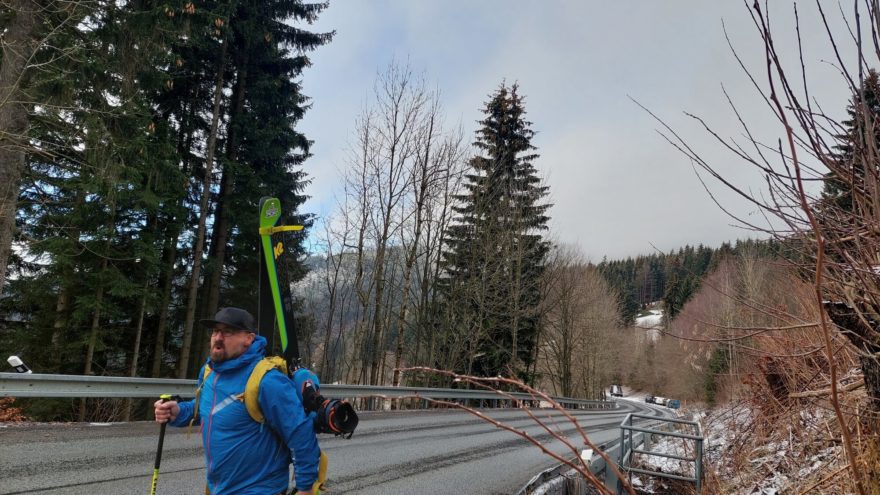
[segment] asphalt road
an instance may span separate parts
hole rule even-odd
[[[554,460],[523,439],[464,412],[448,411],[383,412],[363,413],[356,435],[349,440],[321,435],[321,446],[331,459],[327,488],[334,494],[390,495],[419,493],[423,495],[444,494],[490,495],[514,493],[539,472],[556,464]],[[55,495],[90,494],[142,495],[148,493],[159,430],[157,423],[135,422],[105,425],[71,424],[10,425],[0,428],[0,495],[37,494]],[[195,429],[189,437],[185,429],[167,428],[157,493],[164,495],[204,493],[204,462],[199,433]],[[577,418],[593,442],[600,445],[618,438],[618,426],[627,412],[654,414],[656,410],[635,402],[621,401],[621,407],[614,411],[577,411]],[[488,415],[538,438],[556,452],[565,452],[564,447],[519,410],[489,410]],[[580,444],[576,430],[559,415],[553,415],[553,427]],[[536,410],[535,414],[547,417],[548,411]]]

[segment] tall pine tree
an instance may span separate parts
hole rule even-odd
[[[823,186],[823,199],[834,206],[847,212],[853,212],[853,195],[862,197],[867,186],[865,164],[862,158],[870,153],[868,148],[875,149],[880,143],[880,75],[872,68],[863,81],[859,92],[854,95],[847,109],[848,118],[842,122],[844,132],[838,137],[836,167],[826,174]],[[869,171],[869,177],[876,177],[880,172],[876,169]],[[821,211],[829,213],[829,208],[825,207]]]
[[[489,98],[474,145],[478,153],[470,161],[471,172],[466,175],[463,194],[456,197],[459,205],[454,208],[457,218],[449,229],[443,260],[445,277],[441,285],[445,303],[446,330],[452,336],[446,341],[458,343],[450,346],[460,353],[459,367],[464,371],[487,376],[512,373],[528,380],[539,331],[540,281],[549,244],[542,236],[548,220],[546,213],[550,205],[545,200],[548,188],[542,185],[532,162],[538,157],[531,142],[534,134],[525,118],[524,100],[516,84],[509,86],[502,84]]]

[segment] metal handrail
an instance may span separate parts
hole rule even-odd
[[[162,394],[172,394],[184,397],[193,397],[197,384],[197,380],[185,379],[139,378],[126,377],[41,374],[0,373],[0,397],[108,398],[155,398]],[[507,393],[503,396],[488,390],[453,389],[414,387],[397,387],[366,385],[325,384],[321,386],[322,393],[329,397],[340,398],[368,398],[372,397],[468,400],[480,401],[489,400],[508,400],[508,395],[523,401],[539,402],[539,398],[523,393]],[[612,409],[617,407],[616,402],[559,397],[551,398],[565,407],[577,409]]]
[[[698,422],[669,418],[664,418],[660,420],[656,417],[630,413],[625,417],[620,427],[620,437],[618,465],[622,473],[629,473],[630,485],[632,481],[632,473],[636,473],[693,482],[697,493],[701,492],[703,447],[704,438]],[[694,477],[636,468],[632,466],[632,456],[637,453],[668,458],[694,463]],[[673,454],[648,450],[650,446],[649,440],[651,435],[667,436],[695,441],[695,454],[693,458],[685,457]],[[633,426],[632,422],[633,418],[646,419],[665,422],[661,427],[667,427],[671,424],[679,424],[693,427],[696,434],[688,434],[648,427],[641,427]],[[647,444],[645,449],[637,448]],[[635,439],[640,433],[642,438]]]

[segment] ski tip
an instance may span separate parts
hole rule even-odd
[[[280,199],[272,197],[265,197],[261,199],[260,214],[260,227],[272,227],[278,222],[282,215]]]

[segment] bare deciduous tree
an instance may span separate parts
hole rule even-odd
[[[614,344],[606,339],[610,333],[618,331],[617,297],[595,267],[583,261],[578,253],[571,247],[557,247],[552,252],[544,278],[545,289],[543,314],[544,320],[539,353],[539,372],[548,378],[554,392],[561,396],[599,398],[609,377],[608,348]]]
[[[423,80],[414,76],[408,67],[393,63],[386,71],[378,76],[373,98],[357,121],[355,139],[348,160],[344,188],[336,213],[325,221],[325,229],[321,244],[326,256],[320,277],[328,299],[317,318],[322,329],[322,366],[329,369],[337,357],[343,358],[347,381],[377,384],[399,380],[399,374],[389,375],[387,360],[393,359],[395,367],[404,361],[417,359],[417,348],[411,351],[404,343],[414,326],[417,342],[422,334],[413,320],[425,322],[432,296],[442,230],[448,222],[448,201],[460,177],[464,159],[461,132],[446,132],[438,95],[428,90]]]

